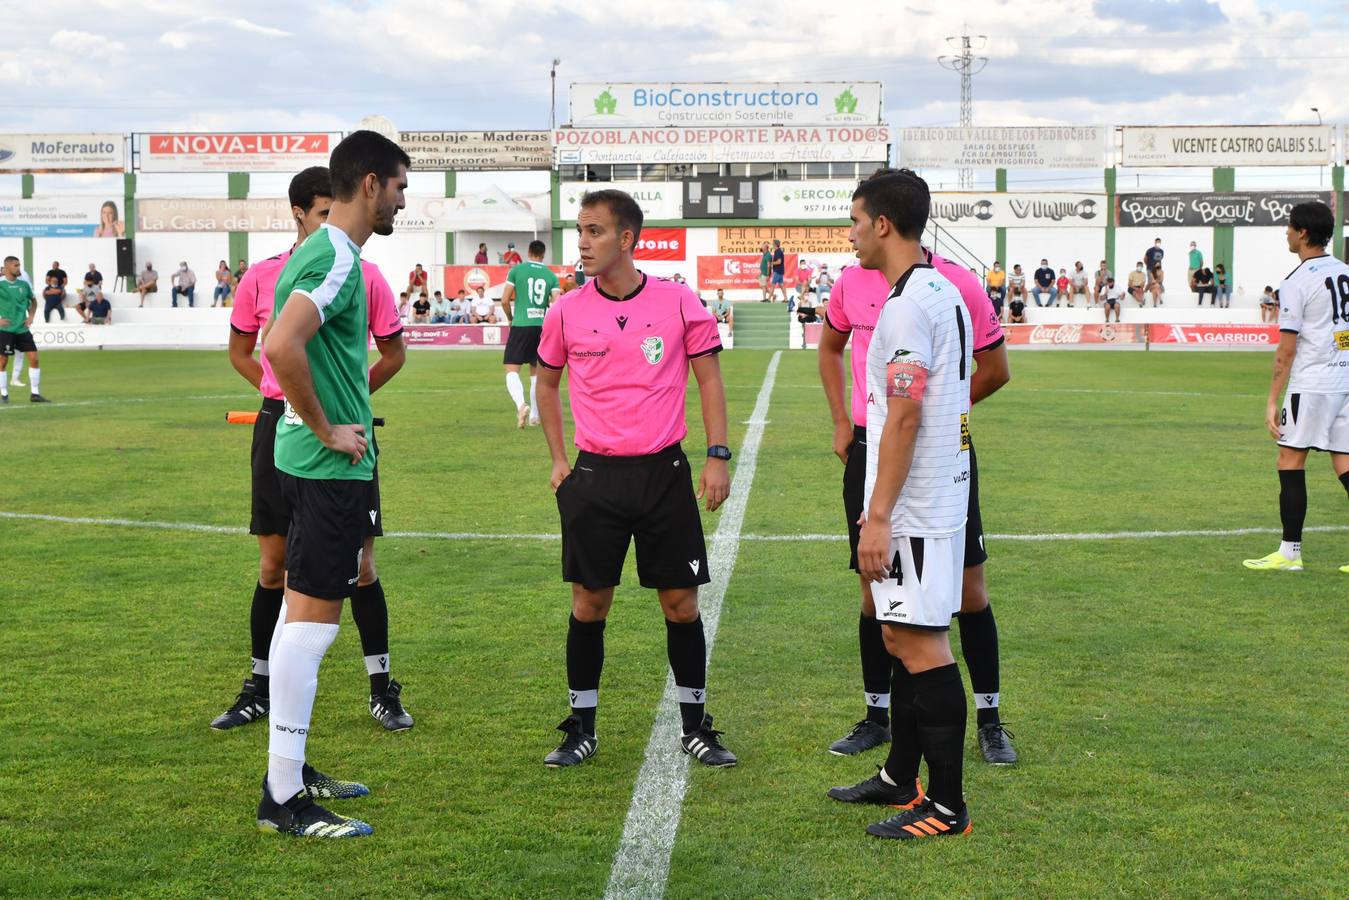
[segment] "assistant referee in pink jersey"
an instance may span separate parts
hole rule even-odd
[[[604,628],[630,543],[635,540],[639,583],[656,590],[666,622],[668,658],[680,700],[682,750],[707,766],[726,767],[736,763],[706,712],[706,643],[698,603],[698,586],[711,581],[697,499],[703,498],[709,511],[717,509],[729,494],[726,402],[717,353],[722,349],[714,317],[685,285],[650,277],[635,268],[633,254],[643,224],[643,212],[628,194],[612,189],[585,194],[577,220],[579,254],[588,282],[553,305],[545,317],[538,353],[541,370],[538,387],[539,413],[553,462],[551,481],[561,517],[563,576],[573,587],[566,655],[571,714],[558,726],[566,738],[544,760],[553,769],[579,764],[597,751],[596,712],[604,652]],[[697,380],[708,446],[695,497],[690,463],[679,442],[686,436],[685,395],[690,365]],[[578,451],[574,468],[567,459],[559,392],[562,369],[569,370],[568,388]]]

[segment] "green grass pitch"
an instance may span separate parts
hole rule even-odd
[[[418,722],[411,732],[387,735],[369,718],[359,644],[349,616],[323,667],[309,756],[325,772],[368,782],[373,796],[333,806],[374,824],[372,839],[311,843],[258,834],[252,820],[265,765],[266,729],[208,730],[245,677],[256,544],[246,535],[0,518],[5,689],[0,695],[0,895],[197,896],[598,896],[605,888],[667,668],[659,608],[629,570],[610,619],[596,758],[571,771],[542,767],[565,711],[564,635],[569,603],[556,541],[394,536],[377,542],[377,562],[391,605],[393,671]],[[1239,561],[1277,547],[1278,534],[1032,541],[990,538],[988,579],[1002,639],[1003,711],[1023,760],[1015,769],[984,766],[970,738],[965,783],[975,828],[971,838],[898,846],[863,833],[882,812],[831,803],[824,790],[872,775],[884,752],[840,760],[824,749],[860,716],[855,583],[839,540],[743,541],[727,593],[709,675],[711,709],[742,765],[727,771],[692,770],[666,891],[668,897],[1001,896],[1343,896],[1349,889],[1349,619],[1348,532],[1308,532],[1303,574],[1247,573]],[[1261,426],[1269,365],[1264,353],[1013,353],[1013,383],[973,412],[987,531],[999,535],[1277,527],[1274,447]],[[8,472],[1,512],[247,527],[249,428],[225,425],[223,412],[257,405],[221,352],[44,353],[43,391],[57,404],[31,407],[22,388],[0,415]],[[377,400],[385,529],[429,533],[537,534],[558,528],[542,432],[516,430],[497,353],[417,353]],[[812,353],[783,353],[744,524],[746,535],[842,534],[840,473]],[[771,354],[741,350],[721,357],[737,450]],[[1322,455],[1309,465],[1310,526],[1349,526],[1349,503]],[[690,391],[690,448],[703,445],[696,390]]]

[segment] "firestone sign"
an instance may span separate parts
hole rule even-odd
[[[685,83],[574,83],[570,89],[571,124],[575,127],[609,127],[639,125],[711,125],[882,124],[882,90],[879,82]]]

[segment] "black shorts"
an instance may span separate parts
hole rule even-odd
[[[692,483],[691,467],[679,444],[674,444],[654,454],[634,457],[608,457],[584,451],[579,452],[572,473],[557,487],[556,498],[561,520],[563,579],[595,590],[619,584],[630,540],[635,539],[639,580],[642,586],[659,590],[693,587],[710,582],[702,523]]]
[[[284,401],[265,397],[254,426],[251,450],[252,497],[249,533],[255,535],[287,535],[292,517],[291,503],[284,494],[274,459],[274,447],[277,424],[284,413]],[[371,482],[377,516],[367,525],[366,536],[377,537],[383,536],[377,464]]]
[[[338,479],[322,480],[299,478],[284,472],[277,472],[282,492],[293,512],[287,536],[285,561],[288,587],[300,593],[325,599],[342,600],[354,592],[359,575],[363,545],[372,525],[381,519],[376,482]]]
[[[536,365],[538,361],[538,349],[541,337],[542,326],[517,326],[511,325],[503,356],[503,363],[510,365]]]
[[[849,567],[854,571],[858,569],[857,549],[860,538],[860,526],[858,522],[864,510],[865,502],[866,454],[867,450],[865,426],[854,426],[854,435],[844,472],[844,503],[848,529],[850,550]],[[977,461],[972,439],[970,445],[970,488],[965,536],[964,568],[970,568],[984,564],[987,560],[979,499]]]
[[[0,331],[0,356],[12,356],[15,352],[32,353],[38,352],[31,330],[18,333]]]

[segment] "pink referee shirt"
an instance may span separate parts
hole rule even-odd
[[[275,282],[293,251],[288,251],[250,266],[237,287],[230,322],[232,329],[241,334],[259,334],[273,314]],[[363,259],[361,263],[368,301],[369,334],[380,340],[391,338],[403,330],[393,292],[377,266]],[[260,391],[265,398],[281,400],[283,396],[263,347],[260,357],[263,374]]]
[[[851,409],[854,424],[866,426],[866,366],[867,352],[876,322],[892,288],[883,273],[853,265],[845,268],[835,281],[826,310],[826,323],[836,331],[853,336],[851,355],[852,382]],[[992,304],[978,278],[966,268],[927,251],[934,268],[958,288],[971,318],[975,355],[995,348],[1004,340],[1003,330]]]
[[[722,350],[715,318],[687,286],[644,275],[641,286],[627,298],[613,298],[600,291],[597,277],[553,303],[545,316],[538,353],[540,363],[552,369],[569,369],[568,391],[575,427],[575,445],[582,450],[608,456],[635,456],[655,453],[681,440],[686,436],[685,399],[690,359]]]

